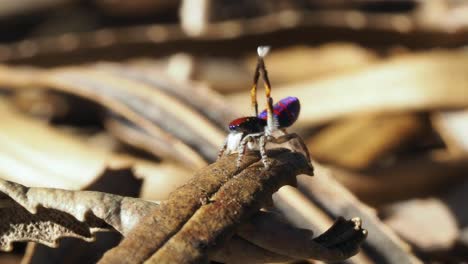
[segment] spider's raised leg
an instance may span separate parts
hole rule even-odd
[[[251,98],[251,104],[254,111],[256,117],[258,115],[258,111],[257,94],[256,96],[257,90],[257,85],[260,73],[259,71],[260,67],[260,57],[259,60],[256,66],[256,67],[253,80],[253,84],[250,92]]]
[[[289,141],[295,138],[300,145],[302,149],[302,150],[306,156],[306,157],[309,162],[311,161],[309,152],[307,147],[303,140],[300,136],[295,133],[290,133],[292,134],[287,134],[274,138],[276,137],[271,137],[270,136],[269,141],[276,144],[281,144]]]
[[[269,133],[270,133],[277,129],[278,127],[278,122],[276,117],[274,114],[273,104],[273,100],[271,96],[271,85],[268,77],[268,73],[263,59],[267,54],[269,50],[269,46],[260,46],[257,51],[259,56],[258,62],[259,68],[259,72],[261,73],[265,89],[267,108],[267,125]]]
[[[270,165],[270,163],[268,159],[268,157],[266,153],[266,144],[267,142],[266,137],[268,136],[261,136],[260,139],[259,148],[261,156],[262,163],[264,164],[265,169],[268,169]]]

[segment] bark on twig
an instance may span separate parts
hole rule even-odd
[[[295,185],[295,176],[302,173],[313,174],[305,158],[301,154],[286,152],[272,156],[273,163],[271,169],[265,170],[262,162],[258,162],[246,168],[225,184],[212,196],[207,204],[198,209],[195,213],[174,236],[169,239],[146,263],[197,263],[207,257],[207,248],[214,246],[220,246],[233,233],[236,226],[249,218],[262,207],[282,185]]]

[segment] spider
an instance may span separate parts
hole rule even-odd
[[[310,156],[306,146],[301,137],[294,133],[287,133],[286,128],[290,126],[297,120],[300,110],[300,103],[298,98],[294,97],[287,97],[281,100],[274,105],[271,96],[271,87],[264,62],[264,58],[269,51],[269,47],[265,46],[261,46],[257,48],[258,58],[257,66],[255,71],[253,85],[251,89],[251,102],[256,116],[241,117],[230,122],[229,127],[230,132],[225,141],[218,155],[218,158],[224,155],[233,152],[238,151],[238,158],[236,162],[237,169],[240,167],[243,157],[247,148],[251,150],[259,150],[261,155],[261,160],[267,170],[270,165],[266,152],[266,144],[270,142],[276,144],[282,144],[290,141],[296,139],[310,163]],[[256,95],[257,85],[260,75],[262,76],[265,88],[267,101],[267,108],[258,115],[258,105]]]

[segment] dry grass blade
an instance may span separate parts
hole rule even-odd
[[[434,257],[441,262],[454,263],[459,263],[466,260],[466,248],[468,245],[466,238],[466,232],[468,224],[468,213],[466,209],[466,201],[468,197],[468,180],[444,194],[423,199],[416,199],[408,200],[393,204],[384,210],[385,222],[401,236],[419,251],[425,257]]]
[[[81,138],[50,126],[14,111],[11,105],[2,100],[0,100],[0,127],[0,173],[2,178],[32,187],[49,187],[78,190],[84,188],[113,171],[120,170],[134,170],[127,173],[145,179],[144,194],[149,193],[147,188],[151,188],[152,195],[147,198],[161,200],[166,198],[168,193],[187,180],[190,174],[183,168],[170,163],[164,163],[158,164],[153,162],[115,153],[111,149],[107,150],[100,148],[93,144],[86,142]]]
[[[376,113],[396,112],[445,108],[464,107],[468,105],[468,94],[466,88],[468,81],[467,75],[468,55],[465,51],[438,51],[402,56],[377,64],[371,68],[337,77],[325,79],[318,81],[299,83],[281,87],[275,90],[275,98],[282,98],[293,95],[299,98],[303,102],[307,102],[301,106],[301,117],[297,123],[304,126],[322,123],[353,114],[358,113]],[[230,97],[234,105],[246,111],[249,107],[246,93],[240,93]],[[354,96],[349,96],[350,92]]]
[[[104,170],[112,158],[112,154],[101,150],[90,150],[90,146],[71,136],[54,129],[36,120],[21,115],[13,110],[11,106],[4,101],[0,100],[0,143],[1,148],[0,157],[0,171],[3,178],[31,186],[43,186],[71,189],[80,189],[94,181]]]
[[[289,186],[283,186],[273,197],[274,205],[284,216],[288,222],[293,223],[297,227],[303,228],[306,230],[313,230],[313,232],[318,234],[327,231],[339,217],[335,215],[329,215],[315,203],[314,203],[296,188]],[[346,259],[347,263],[357,263],[364,264],[373,262],[362,250],[356,254],[360,244],[359,242],[354,243],[353,247],[329,247],[321,245],[313,241],[305,241],[299,242],[301,240],[296,238],[300,244],[295,246],[293,250],[304,249],[302,255],[308,255],[313,259],[334,260],[336,261]],[[315,251],[303,247],[309,244],[314,247],[320,246],[324,250]],[[361,238],[367,230],[354,230],[354,235],[359,234]],[[294,244],[289,241],[285,241],[290,246],[286,246],[281,250],[287,250]],[[346,245],[346,241],[340,245]],[[309,254],[314,254],[313,256]]]
[[[100,263],[133,262],[141,262],[146,260],[156,251],[154,258],[161,258],[168,261],[174,258],[184,258],[188,260],[206,257],[206,247],[230,233],[236,224],[255,212],[261,205],[263,200],[267,199],[278,188],[277,184],[285,184],[284,180],[293,178],[298,172],[310,173],[310,169],[302,155],[280,150],[272,150],[269,155],[273,160],[275,165],[271,170],[260,173],[263,169],[261,163],[249,166],[259,160],[258,153],[249,152],[240,169],[241,173],[237,177],[233,178],[239,172],[234,162],[238,155],[226,156],[215,163],[196,173],[192,180],[172,193],[167,201],[161,204],[158,210],[143,219],[139,226],[126,237],[119,246],[105,254]],[[172,250],[181,250],[185,253],[180,255]]]
[[[377,56],[369,50],[349,43],[335,43],[323,45],[318,47],[298,46],[289,47],[285,49],[278,50],[268,55],[268,73],[276,85],[282,85],[295,82],[316,80],[337,75],[347,72],[354,72],[370,66],[377,61]],[[254,69],[257,61],[257,55],[247,58],[248,69]],[[251,84],[249,82],[248,85],[244,85],[242,91]]]
[[[185,104],[191,107],[205,116],[220,127],[226,127],[226,120],[233,120],[238,116],[234,111],[230,105],[225,102],[224,98],[217,93],[200,83],[190,82],[186,80],[177,81],[170,78],[176,79],[176,76],[167,76],[167,73],[158,67],[158,61],[147,62],[143,65],[135,64],[127,65],[123,66],[119,64],[97,64],[98,69],[106,71],[126,78],[144,83],[167,94],[175,97]],[[176,73],[180,75],[180,70]],[[219,68],[217,72],[219,73]]]
[[[194,167],[201,167],[206,164],[201,156],[179,139],[165,131],[154,123],[164,117],[163,111],[148,98],[155,98],[153,93],[147,90],[151,88],[145,86],[145,85],[122,80],[117,80],[109,76],[99,78],[95,73],[87,72],[84,70],[59,70],[42,76],[42,85],[76,95],[87,98],[107,107],[108,108],[136,124],[153,136],[162,139],[155,142],[160,148],[160,153],[162,157],[168,157],[177,160]],[[199,140],[194,142],[201,144]],[[140,88],[144,91],[139,93]],[[181,129],[180,133],[184,133]]]
[[[459,231],[457,220],[454,216],[450,209],[443,201],[433,198],[428,199],[419,199],[407,200],[403,202],[394,204],[389,208],[385,212],[391,215],[384,222],[404,239],[421,250],[427,252],[439,250],[447,250],[454,245],[455,241],[458,239]],[[438,223],[436,228],[434,222]]]
[[[398,115],[384,115],[359,117],[353,117],[326,128],[308,140],[308,145],[311,150],[311,155],[320,161],[329,162],[349,168],[356,169],[361,169],[366,168],[373,164],[383,156],[393,150],[396,149],[422,131],[424,127],[422,120],[415,115],[407,114],[402,114]]]
[[[103,229],[114,229],[124,234],[134,227],[141,217],[150,211],[155,209],[158,205],[150,202],[146,202],[138,199],[97,192],[85,191],[70,191],[47,188],[29,188],[16,183],[0,180],[0,192],[4,194],[1,200],[1,210],[8,210],[1,213],[9,217],[2,217],[0,238],[2,251],[11,249],[11,243],[17,241],[27,241],[31,240],[51,246],[56,245],[56,240],[62,237],[70,236],[89,240],[93,239],[92,232]]]
[[[202,153],[208,156],[208,151],[204,149],[205,145],[215,148],[215,152],[224,139],[224,132],[210,122],[202,115],[195,110],[187,106],[186,102],[191,100],[187,98],[191,93],[187,91],[183,101],[168,94],[170,87],[160,88],[162,84],[155,81],[151,82],[143,81],[141,79],[129,78],[127,76],[98,69],[95,71],[85,71],[81,72],[92,81],[105,83],[112,86],[115,89],[122,92],[126,92],[130,91],[134,98],[139,100],[141,105],[138,107],[136,102],[132,103],[133,108],[138,109],[141,115],[145,116],[148,120],[152,121],[165,130],[176,136]],[[182,133],[178,130],[186,130],[191,131],[190,136]],[[173,82],[172,89],[178,89],[177,83]],[[127,102],[132,101],[127,98]],[[142,111],[142,107],[147,111]]]
[[[468,141],[466,136],[468,133],[468,110],[462,110],[460,111],[451,111],[436,113],[432,116],[432,122],[436,130],[440,135],[446,144],[448,148],[449,152],[455,155],[466,155],[468,152]]]
[[[400,160],[387,166],[382,166],[367,170],[361,173],[349,171],[337,168],[333,168],[333,176],[361,199],[370,204],[377,205],[399,200],[430,195],[441,191],[448,186],[452,186],[462,181],[466,175],[465,171],[468,169],[468,164],[465,157],[454,157],[445,152],[438,152],[434,151],[426,155],[420,155],[412,157],[408,157],[404,160]]]

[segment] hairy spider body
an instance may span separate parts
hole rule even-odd
[[[267,126],[267,108],[257,116],[243,117],[233,120],[229,125],[230,134],[228,136],[223,147],[220,152],[219,156],[238,151],[239,155],[237,166],[239,167],[246,149],[254,150],[258,150],[262,153],[266,153],[265,147],[267,142],[281,144],[298,137],[296,134],[290,134],[286,133],[285,129],[293,124],[298,118],[300,111],[300,103],[298,98],[294,97],[286,97],[278,102],[273,106],[273,110],[276,126],[272,128]],[[268,167],[267,159],[262,157],[262,160],[266,167]],[[301,143],[301,147],[305,150],[305,144]],[[304,150],[305,153],[308,157],[308,151]]]
[[[281,100],[274,105],[271,96],[271,87],[264,63],[263,58],[268,52],[269,47],[259,47],[257,51],[259,56],[257,66],[254,77],[254,84],[251,90],[251,102],[256,116],[243,117],[233,120],[229,125],[230,132],[217,157],[237,151],[238,152],[237,167],[239,168],[241,164],[243,156],[247,148],[251,150],[259,150],[264,164],[265,168],[269,168],[269,162],[266,153],[266,143],[282,144],[288,142],[293,139],[296,139],[305,155],[310,162],[309,154],[306,146],[300,137],[296,133],[288,134],[285,129],[292,125],[298,118],[300,111],[300,103],[298,98],[294,97],[287,97]],[[258,115],[258,106],[256,98],[256,92],[258,79],[261,73],[265,87],[267,102],[267,108]]]

